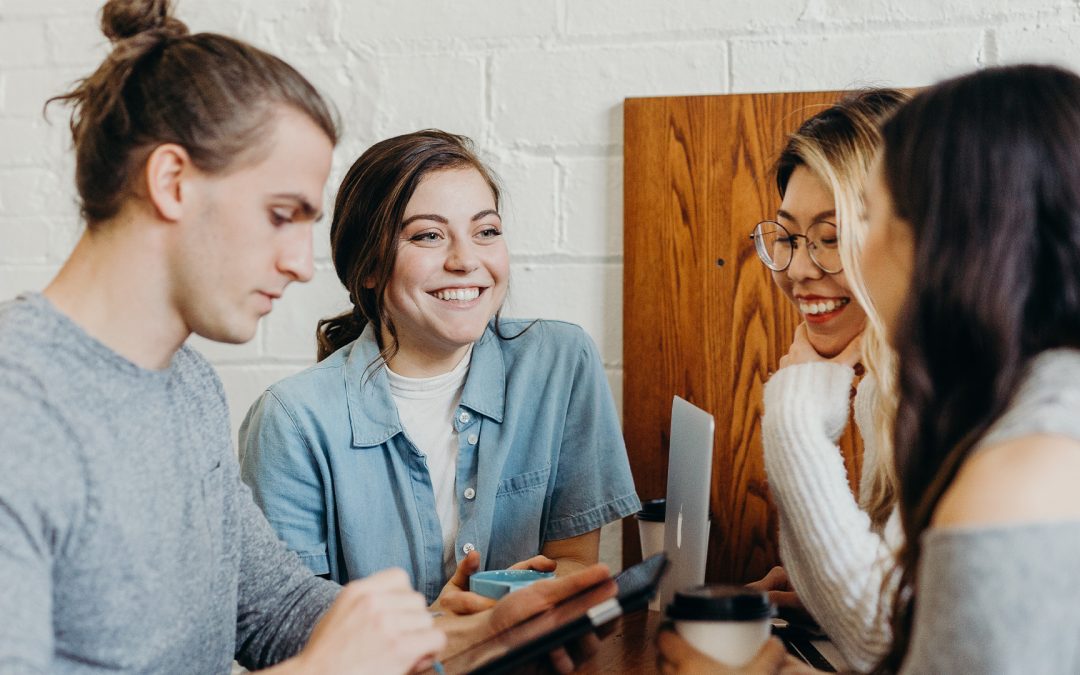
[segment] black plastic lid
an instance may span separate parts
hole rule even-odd
[[[634,515],[639,520],[651,522],[664,522],[666,517],[666,499],[662,498],[643,502],[641,510]]]
[[[749,589],[741,586],[725,585],[704,585],[676,592],[672,603],[668,605],[666,612],[671,619],[680,620],[723,621],[750,621],[770,618],[776,615],[776,609],[769,601],[766,593]]]

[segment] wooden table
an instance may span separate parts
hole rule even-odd
[[[661,612],[647,611],[634,613],[618,619],[613,632],[602,640],[598,652],[576,672],[592,675],[599,674],[620,674],[657,673],[655,637],[662,622]]]
[[[589,675],[610,674],[658,673],[657,662],[656,636],[663,621],[662,613],[656,611],[636,612],[618,619],[614,631],[602,640],[597,653],[576,672]],[[812,641],[813,646],[840,672],[846,671],[849,667],[833,644],[825,639]]]

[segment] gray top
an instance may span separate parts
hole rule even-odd
[[[918,590],[911,647],[904,662],[903,673],[1080,673],[1080,587],[1072,578],[1072,571],[1080,567],[1080,521],[930,530],[923,535],[923,553],[917,580]],[[1009,409],[980,443],[984,446],[1033,434],[1054,434],[1080,440],[1080,351],[1055,350],[1039,355]]]
[[[228,673],[234,656],[248,667],[266,667],[296,653],[338,591],[338,586],[314,577],[277,538],[242,485],[231,446],[227,409],[220,382],[207,362],[189,347],[179,350],[166,370],[150,371],[137,367],[86,334],[38,294],[30,294],[0,308],[0,592],[0,673]]]

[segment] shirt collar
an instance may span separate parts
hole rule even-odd
[[[503,421],[505,402],[506,379],[503,352],[499,344],[500,338],[494,333],[494,323],[490,322],[473,349],[472,360],[462,395],[460,404],[499,423]]]
[[[368,323],[350,350],[345,367],[345,381],[347,401],[352,431],[353,447],[379,446],[403,430],[390,389],[385,370],[380,361],[379,349],[372,324]],[[479,341],[474,345],[471,363],[462,394],[460,405],[500,423],[503,419],[505,402],[505,366],[498,336],[494,332],[493,323],[489,323]]]

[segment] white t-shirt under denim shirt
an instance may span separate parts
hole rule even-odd
[[[434,377],[416,378],[402,376],[387,368],[387,380],[401,423],[408,438],[426,458],[435,498],[436,509],[442,532],[444,569],[447,577],[452,576],[456,568],[455,543],[458,530],[458,508],[455,490],[459,441],[453,421],[462,393],[471,358],[471,345],[466,354],[451,371]]]

